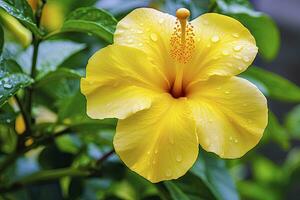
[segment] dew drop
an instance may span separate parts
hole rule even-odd
[[[229,55],[229,51],[228,50],[224,50],[223,49],[222,54],[225,56]]]
[[[215,89],[220,90],[221,90],[221,87],[218,87]]]
[[[234,51],[238,52],[241,51],[242,47],[243,46],[238,45],[233,48],[234,50]]]
[[[166,177],[170,177],[172,174],[170,170],[167,170],[166,175]]]
[[[236,139],[235,138],[234,143],[238,143],[238,139]]]
[[[159,39],[158,38],[156,34],[155,33],[151,33],[150,36],[151,40],[155,42]]]
[[[157,154],[158,152],[158,150],[156,148],[154,153]]]
[[[136,32],[140,34],[144,32],[142,30],[138,30],[138,31]]]
[[[6,122],[9,123],[12,121],[9,119],[7,119]]]
[[[174,140],[175,139],[171,138],[169,140],[171,144],[174,144]]]
[[[211,37],[211,41],[215,43],[219,41],[220,39],[218,35],[215,35]]]
[[[6,83],[7,84],[5,84],[2,86],[6,89],[11,89],[12,87],[12,85]]]
[[[150,155],[151,152],[149,151],[147,151],[147,155]]]
[[[225,91],[225,94],[229,94],[231,92],[229,91]]]
[[[143,44],[142,43],[138,43],[138,46],[143,46]]]
[[[236,38],[240,37],[239,36],[239,34],[237,33],[233,33],[232,36]]]
[[[209,48],[211,47],[211,44],[207,44],[206,47]]]
[[[234,55],[235,58],[241,60],[239,59],[243,59],[238,55]]]
[[[164,20],[163,18],[159,20],[159,24],[161,24],[165,21]]]
[[[243,56],[243,60],[246,62],[249,62],[250,61],[249,57],[245,56],[244,58]]]
[[[177,155],[176,157],[176,161],[179,162],[183,161],[182,160],[182,156],[181,155]]]
[[[0,95],[0,100],[3,96],[4,95]]]
[[[128,43],[132,43],[133,41],[133,39],[129,39],[128,42]]]
[[[140,22],[140,26],[143,26],[145,24],[141,23]]]
[[[231,135],[229,138],[230,141],[233,141],[233,137]]]
[[[243,70],[243,67],[238,67],[239,70]]]

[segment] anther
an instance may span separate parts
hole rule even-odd
[[[194,49],[194,38],[193,27],[188,21],[189,15],[190,17],[190,11],[185,8],[181,8],[176,11],[176,16],[177,18],[176,23],[174,27],[174,32],[171,37],[170,41],[171,51],[171,55],[174,59],[180,63],[187,63],[190,59],[192,57],[192,53]]]

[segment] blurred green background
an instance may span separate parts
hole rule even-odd
[[[300,2],[296,0],[252,0],[71,0],[48,0],[39,19],[35,19],[34,14],[39,16],[41,2],[34,0],[29,1],[33,9],[23,0],[0,0],[2,28],[1,32],[0,97],[0,200],[44,200],[77,199],[92,200],[96,199],[153,200],[157,199],[190,200],[285,200],[298,200],[300,195],[300,77],[299,58],[300,46],[300,20],[299,16]],[[176,180],[156,184],[152,184],[128,169],[112,151],[112,139],[115,131],[116,119],[92,120],[87,117],[85,99],[79,90],[80,78],[84,76],[87,61],[93,53],[111,43],[116,22],[137,7],[152,7],[174,15],[177,8],[184,7],[190,9],[194,18],[206,12],[217,12],[236,18],[248,28],[256,39],[259,49],[259,53],[252,67],[241,75],[259,87],[268,99],[270,109],[268,126],[260,144],[240,159],[232,160],[223,160],[212,154],[201,150],[199,157],[193,168],[184,176]],[[30,132],[24,130],[24,123],[19,105],[23,102],[32,109],[34,123]],[[33,80],[30,76],[36,38],[42,39],[37,56],[37,67]],[[20,33],[22,29],[16,23],[6,17],[7,13],[13,16],[33,33],[33,43],[30,32],[24,34]],[[5,85],[5,79],[9,79],[11,85]],[[27,93],[34,90],[29,100]],[[35,20],[41,20],[40,26]]]

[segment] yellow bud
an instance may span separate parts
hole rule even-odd
[[[43,10],[42,13],[41,23],[43,27],[44,27],[49,31],[54,31],[58,29],[62,26],[64,19],[64,15],[62,6],[58,3],[52,3],[50,2],[45,5]]]
[[[15,128],[16,132],[20,135],[24,133],[26,128],[24,119],[22,115],[20,114],[19,114],[16,119],[15,124]]]
[[[27,29],[16,19],[12,16],[7,13],[3,10],[0,10],[0,17],[1,21],[5,28],[7,28],[17,40],[21,43],[23,47],[26,47],[30,45],[32,40],[32,36],[31,32]]]

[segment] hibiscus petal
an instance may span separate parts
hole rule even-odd
[[[244,79],[235,77],[229,78],[224,78],[216,77],[204,82],[200,82],[190,87],[188,93],[188,98],[196,120],[197,122],[197,131],[200,144],[206,150],[215,153],[224,158],[238,158],[242,156],[259,142],[262,136],[267,123],[267,103],[265,98],[261,92],[251,83]]]
[[[185,174],[195,161],[198,153],[198,142],[195,127],[195,122],[192,113],[188,108],[187,100],[182,98],[176,100],[166,94],[157,98],[153,103],[150,109],[141,111],[124,120],[120,120],[117,126],[117,130],[114,139],[114,146],[117,153],[126,165],[131,169],[152,182],[157,182],[165,180],[175,179]]]
[[[126,16],[118,23],[114,37],[114,43],[118,44],[132,47],[137,48],[147,53],[147,54],[157,66],[160,66],[162,71],[166,76],[170,80],[174,75],[174,62],[170,55],[170,39],[174,29],[176,19],[174,16],[149,8],[138,8],[133,11]]]
[[[209,13],[200,16],[192,21],[191,23],[194,27],[195,39],[195,53],[190,63],[190,67],[186,67],[186,76],[189,80],[189,82],[194,82],[190,80],[204,80],[213,75],[230,76],[239,74],[245,70],[253,61],[257,53],[257,49],[254,37],[250,33],[247,28],[242,25],[239,21],[227,16],[214,13]]]
[[[166,81],[159,71],[147,58],[146,54],[138,50],[133,48],[115,45],[111,45],[97,52],[89,61],[86,72],[86,78],[81,79],[81,90],[87,99],[87,112],[89,116],[96,119],[111,118],[117,118],[122,119],[136,112],[150,107],[152,99],[156,94],[164,91],[164,88],[168,87]]]

